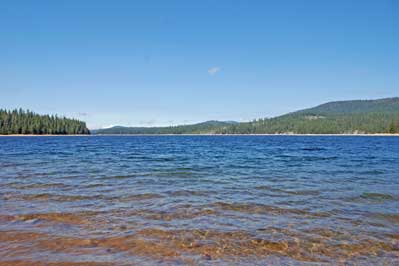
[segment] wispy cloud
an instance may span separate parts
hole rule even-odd
[[[114,125],[110,124],[112,125],[106,125],[99,128],[104,129],[115,127],[115,125]]]
[[[212,76],[216,74],[221,71],[221,68],[216,66],[214,67],[212,67],[208,69],[208,74]]]
[[[78,113],[78,116],[88,116],[89,114],[85,112],[82,112]]]

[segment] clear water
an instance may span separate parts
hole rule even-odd
[[[399,137],[326,137],[272,136],[83,136],[79,137],[0,137],[0,265],[292,265],[399,265]]]

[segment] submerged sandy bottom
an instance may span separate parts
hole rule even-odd
[[[385,263],[389,265],[399,261],[399,234],[391,233],[376,235],[364,229],[357,232],[325,228],[311,224],[316,220],[331,218],[333,213],[316,213],[290,208],[278,208],[266,205],[250,204],[233,204],[218,202],[214,204],[194,207],[188,204],[178,206],[168,211],[134,210],[125,209],[106,211],[36,213],[24,215],[1,215],[0,251],[1,265],[103,265],[184,264],[193,265],[209,262],[226,265],[237,264],[288,264],[351,263]],[[284,227],[271,222],[253,231],[243,225],[241,230],[229,229],[229,218],[243,214],[250,219],[256,219],[262,216],[267,216],[269,220],[285,218],[293,221]],[[381,224],[372,224],[368,226],[384,227],[384,222],[399,224],[399,216],[380,216]],[[162,198],[146,195],[130,198],[128,202],[152,200]],[[212,229],[212,220],[226,219],[226,228]],[[336,221],[351,224],[355,227],[364,227],[369,223],[359,220],[346,221]],[[48,202],[53,196],[28,197],[30,201]],[[299,218],[303,224],[299,227],[294,224]],[[177,229],[180,222],[185,229]],[[70,201],[84,200],[71,197]],[[8,201],[13,195],[8,195]],[[111,202],[116,199],[107,199]],[[198,229],[207,227],[211,229]]]
[[[399,144],[396,138],[357,138],[255,137],[125,137],[51,138],[1,138],[0,144],[0,265],[57,265],[61,266],[90,265],[317,265],[399,265],[399,166]]]

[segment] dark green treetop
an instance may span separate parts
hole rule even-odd
[[[29,110],[25,111],[21,109],[17,110],[17,109],[9,111],[8,110],[0,109],[0,135],[19,134],[55,134],[59,135],[72,134],[90,134],[90,132],[86,126],[85,122],[74,119],[70,119],[51,115],[40,115],[30,111]]]

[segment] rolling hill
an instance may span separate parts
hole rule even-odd
[[[104,129],[100,129],[92,131],[95,134],[212,134],[221,128],[235,124],[238,122],[230,121],[207,121],[205,122],[188,125],[184,125],[164,127],[129,127],[117,126],[109,128]]]
[[[297,111],[280,116],[272,118],[257,119],[253,121],[240,123],[234,122],[209,121],[192,125],[186,125],[166,127],[116,127],[98,130],[94,133],[101,134],[352,134],[399,133],[399,97],[374,100],[363,100],[341,101],[329,102],[315,107]]]

